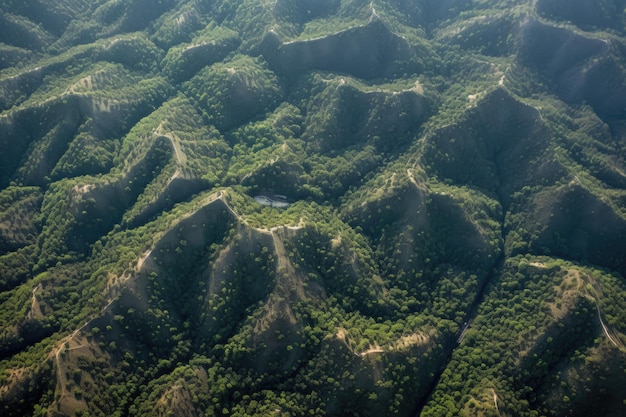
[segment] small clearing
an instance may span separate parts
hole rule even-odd
[[[368,349],[358,354],[358,356],[364,357],[373,354],[380,353],[384,353],[384,350],[376,343],[372,345],[370,345]]]

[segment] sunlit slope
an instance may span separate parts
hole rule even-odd
[[[0,1],[0,414],[8,416],[264,416],[268,415],[363,416],[620,416],[624,413],[626,373],[626,136],[624,5],[616,0],[367,1],[363,0],[178,0],[18,1]],[[288,208],[262,207],[252,198],[260,194],[285,196]]]

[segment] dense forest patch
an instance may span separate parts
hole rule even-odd
[[[0,0],[0,413],[4,416],[477,416],[620,416],[626,414],[624,391],[626,355],[626,46],[623,4],[616,0],[277,0],[164,0],[32,1]],[[274,196],[288,205],[281,208],[257,204],[258,195]]]

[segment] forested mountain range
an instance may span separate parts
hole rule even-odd
[[[626,413],[626,2],[615,0],[0,0],[0,413],[4,416],[615,416]],[[283,209],[257,204],[255,195],[284,195],[290,206]]]

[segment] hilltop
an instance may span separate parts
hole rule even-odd
[[[626,110],[626,9],[620,0],[274,0],[163,0],[31,1],[3,0],[0,7],[0,409],[3,416],[465,416],[620,416],[626,413]],[[258,204],[255,196],[285,196],[280,207]]]

